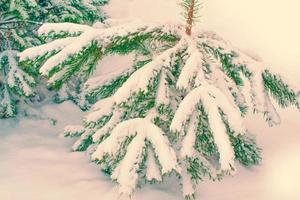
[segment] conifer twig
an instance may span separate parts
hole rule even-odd
[[[0,22],[0,27],[2,25],[16,23],[28,23],[40,25],[44,24],[39,22],[28,20],[8,20],[10,21],[6,21]]]
[[[191,35],[193,22],[194,14],[195,4],[195,0],[191,0],[190,4],[189,5],[187,16],[187,20],[186,33],[187,35]]]

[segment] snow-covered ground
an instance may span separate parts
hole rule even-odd
[[[37,109],[37,113],[57,120],[55,127],[47,120],[39,120],[27,118],[19,120],[0,120],[0,200],[109,200],[116,200],[115,184],[111,183],[109,178],[104,176],[96,165],[89,162],[89,158],[83,153],[74,153],[70,151],[73,141],[59,136],[64,125],[78,123],[82,114],[76,106],[69,102],[58,105],[48,104]],[[300,80],[300,51],[296,48],[300,46],[299,34],[300,30],[296,25],[300,16],[295,11],[299,6],[299,1],[288,0],[283,4],[270,0],[254,0],[247,4],[243,1],[232,0],[224,1],[208,0],[204,5],[202,22],[204,27],[215,30],[237,46],[258,54],[268,63],[274,65],[274,70],[281,71],[290,79],[299,84]],[[285,110],[279,110],[282,117],[281,125],[269,128],[259,116],[250,116],[247,120],[248,128],[257,135],[258,145],[263,148],[263,161],[261,165],[250,169],[240,168],[234,177],[227,177],[221,182],[204,182],[200,184],[198,191],[198,199],[205,200],[283,200],[300,200],[299,184],[300,176],[300,113],[292,108]],[[135,17],[147,20],[180,20],[176,0],[111,0],[111,5],[106,8],[107,13],[113,17]],[[167,183],[157,186],[147,186],[137,191],[134,200],[178,200],[182,199],[178,184],[171,179]],[[104,68],[101,73],[108,72]],[[106,59],[105,66],[109,63]]]
[[[109,178],[104,176],[96,165],[89,162],[88,156],[83,153],[75,153],[70,151],[73,140],[60,137],[63,126],[70,123],[78,123],[82,113],[70,101],[59,105],[46,105],[38,109],[41,114],[59,120],[55,127],[47,120],[26,119],[18,120],[0,120],[0,128],[0,200],[92,200],[96,199],[105,200],[118,200],[114,185]],[[251,131],[257,134],[258,143],[263,149],[263,161],[260,166],[249,169],[239,167],[237,174],[232,177],[227,177],[221,182],[204,182],[200,184],[198,191],[198,199],[205,200],[280,200],[284,199],[295,200],[300,200],[299,182],[300,176],[300,127],[299,123],[300,113],[293,109],[279,111],[283,116],[281,125],[271,128],[264,124],[259,116],[252,116],[247,120],[247,124]],[[181,200],[180,187],[171,179],[167,183],[157,186],[147,186],[137,191],[134,200]]]

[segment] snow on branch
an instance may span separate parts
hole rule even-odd
[[[37,57],[45,55],[47,53],[56,52],[61,50],[73,42],[78,38],[76,37],[72,37],[68,38],[65,38],[56,40],[52,42],[35,47],[29,48],[20,53],[19,52],[19,57],[20,61],[24,61],[29,59],[32,60],[37,58]]]
[[[155,180],[159,182],[163,181],[162,180],[162,178],[160,170],[158,165],[157,165],[155,156],[153,150],[150,148],[148,148],[147,156],[148,158],[146,162],[147,169],[146,174],[146,179],[149,181],[151,181]]]
[[[233,167],[234,163],[234,153],[229,140],[229,137],[226,132],[227,132],[219,110],[220,109],[225,113],[230,125],[234,131],[237,131],[237,133],[244,133],[245,131],[243,126],[241,117],[237,108],[228,101],[225,95],[215,87],[207,84],[203,84],[203,85],[191,91],[183,100],[180,104],[171,123],[170,130],[174,132],[183,132],[184,125],[196,110],[199,103],[201,103],[208,115],[208,119],[211,130],[220,155],[220,162],[222,170],[229,170]],[[183,142],[191,144],[195,136],[189,132]],[[185,149],[189,146],[184,146],[182,154],[185,155],[192,155],[191,150]],[[191,121],[194,123],[195,119]]]
[[[67,135],[81,136],[73,146],[74,150],[85,150],[89,148],[92,158],[119,184],[121,193],[131,195],[136,187],[141,176],[148,181],[162,181],[164,175],[175,171],[181,175],[184,196],[194,197],[194,184],[203,176],[215,177],[210,170],[212,168],[222,172],[234,170],[234,158],[245,164],[256,164],[259,159],[259,151],[255,143],[244,135],[247,131],[243,124],[242,116],[244,107],[250,107],[264,113],[271,120],[278,116],[268,94],[281,98],[279,102],[283,106],[296,102],[295,93],[284,84],[279,77],[268,74],[260,62],[235,48],[214,33],[202,31],[187,35],[182,26],[177,26],[144,23],[139,21],[127,22],[123,24],[111,21],[111,24],[96,24],[92,27],[72,24],[47,24],[41,27],[39,33],[48,35],[66,32],[66,39],[58,39],[41,46],[29,49],[19,55],[22,60],[38,58],[46,54],[44,63],[39,70],[41,74],[47,77],[50,83],[65,83],[72,75],[85,75],[84,94],[94,91],[96,101],[100,99],[91,109],[84,119],[84,127],[66,128]],[[103,56],[116,53],[123,55],[136,50],[139,54],[142,51],[147,60],[140,65],[115,71],[107,76],[88,79],[97,63]],[[171,141],[175,148],[179,147],[178,158],[168,139],[174,139],[173,132],[179,132],[181,144]],[[105,85],[109,85],[109,91],[100,97],[96,95],[105,90]],[[214,162],[217,157],[219,163],[217,167]],[[86,67],[90,69],[88,73],[84,74]],[[140,173],[141,169],[145,169],[146,173]],[[152,43],[155,49],[152,53]]]
[[[35,47],[27,50],[21,53],[20,56],[22,60],[35,58],[43,53],[55,50],[61,50],[59,52],[48,59],[41,67],[39,71],[42,75],[50,77],[54,74],[51,72],[57,73],[62,70],[62,73],[67,73],[67,71],[72,71],[72,69],[64,69],[67,64],[78,57],[78,58],[84,54],[86,50],[94,45],[99,53],[103,53],[108,52],[110,48],[114,48],[114,46],[120,45],[126,40],[132,40],[136,37],[141,37],[148,34],[159,37],[165,34],[169,34],[167,28],[163,26],[158,26],[154,24],[146,24],[139,21],[135,21],[127,24],[100,29],[87,26],[74,24],[70,23],[46,24],[41,27],[39,31],[41,33],[49,33],[55,31],[68,31],[72,33],[77,32],[83,32],[77,38],[54,41],[39,47]],[[59,75],[52,79],[51,83],[59,80],[63,76]],[[36,52],[43,48],[42,52]]]
[[[92,108],[93,112],[90,112],[85,118],[85,120],[87,123],[96,122],[104,116],[111,115],[109,114],[113,111],[114,101],[111,99],[113,98],[107,98],[97,102]]]
[[[191,120],[189,124],[188,130],[187,133],[184,138],[182,142],[182,146],[180,152],[181,157],[183,158],[188,157],[194,157],[196,153],[194,148],[196,140],[196,135],[198,123],[197,117],[195,111],[192,115]]]
[[[121,116],[121,112],[117,110],[118,111],[114,111],[111,117],[107,123],[102,127],[95,132],[92,137],[93,137],[93,141],[96,142],[100,141],[100,139],[108,133],[120,122]]]
[[[200,43],[210,46],[216,51],[220,59],[226,57],[231,63],[232,70],[226,73],[235,73],[234,77],[242,83],[238,88],[234,85],[230,88],[234,89],[234,94],[237,98],[235,99],[236,103],[241,105],[243,104],[257,112],[259,112],[263,114],[270,125],[277,124],[281,121],[279,116],[270,98],[271,96],[277,101],[280,106],[284,107],[288,105],[299,105],[299,103],[296,99],[297,91],[296,87],[291,83],[282,81],[281,77],[274,75],[266,68],[264,63],[260,59],[246,53],[233,46],[212,32],[203,32],[199,39]],[[216,74],[216,71],[212,72]],[[247,83],[250,82],[250,85]]]
[[[124,68],[122,67],[110,73],[94,77],[88,79],[84,85],[84,90],[85,88],[86,93],[90,93],[107,84],[111,82],[115,79],[126,74],[131,72],[132,70],[132,68],[128,68],[126,65]]]
[[[112,179],[116,180],[120,185],[120,189],[121,193],[130,195],[135,188],[138,180],[138,176],[137,171],[142,160],[145,155],[146,141],[150,142],[161,166],[161,173],[164,174],[169,173],[174,170],[180,173],[180,169],[178,165],[176,155],[168,140],[164,135],[164,133],[161,129],[150,122],[148,119],[136,118],[119,123],[112,131],[110,136],[101,143],[99,145],[96,150],[92,155],[92,160],[102,160],[106,154],[114,158],[116,157],[120,147],[120,144],[129,137],[133,137],[132,141],[128,145],[125,157],[120,162],[112,175]]]
[[[17,59],[18,51],[7,50],[9,51],[2,52],[2,57],[6,56],[7,58],[8,69],[7,78],[7,83],[10,88],[14,89],[18,92],[16,93],[22,94],[28,97],[34,93],[32,89],[32,85],[35,84],[35,80],[31,76],[27,74],[19,67]]]
[[[198,79],[203,79],[203,77],[201,77],[201,72],[203,73],[202,65],[204,64],[203,57],[202,53],[199,50],[195,45],[196,44],[189,44],[189,47],[187,51],[189,55],[189,57],[184,65],[176,84],[177,88],[182,89],[188,89],[189,85],[193,79],[194,78],[197,76]]]
[[[69,137],[70,135],[70,137],[79,136],[83,133],[85,132],[85,128],[83,126],[79,125],[69,125],[65,127],[64,130],[64,135],[65,137]]]
[[[98,33],[94,31],[87,31],[82,34],[83,35],[78,36],[78,37],[75,43],[71,43],[64,48],[58,53],[46,61],[40,69],[39,71],[42,75],[47,76],[49,76],[51,71],[55,69],[58,65],[63,64],[64,61],[69,57],[73,56],[91,45],[91,43],[95,40],[98,35]]]
[[[118,104],[124,101],[132,94],[139,91],[146,91],[151,79],[159,74],[162,68],[165,67],[169,68],[171,63],[171,62],[170,58],[175,54],[185,45],[185,41],[180,41],[178,44],[164,52],[153,60],[153,61],[147,64],[132,74],[128,80],[120,87],[114,95],[113,97],[115,102]]]
[[[62,33],[62,32],[71,34],[72,35],[84,32],[92,29],[93,28],[87,25],[84,25],[72,23],[45,23],[38,29],[38,33],[39,35],[58,34]]]

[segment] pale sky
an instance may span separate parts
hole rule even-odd
[[[197,26],[203,26],[203,28],[215,31],[225,39],[228,40],[237,47],[256,54],[263,59],[265,63],[273,69],[289,77],[295,83],[300,85],[300,0],[218,0],[202,0],[203,4],[201,21]],[[153,21],[177,21],[181,19],[180,10],[177,4],[178,0],[111,0],[109,7],[106,9],[109,15],[114,18],[127,17],[139,18],[144,20]]]

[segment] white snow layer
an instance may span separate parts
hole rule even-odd
[[[167,137],[165,137],[163,131],[149,120],[140,118],[136,118],[119,123],[112,131],[111,135],[101,143],[98,146],[96,150],[92,155],[93,160],[102,159],[107,154],[114,158],[119,150],[120,144],[130,137],[134,137],[128,146],[127,151],[125,156],[114,171],[111,177],[119,183],[120,187],[120,194],[131,195],[136,187],[138,179],[138,175],[137,171],[142,160],[145,154],[146,140],[150,142],[161,166],[161,173],[164,174],[171,172],[173,170],[180,172],[175,151],[171,148]]]
[[[162,178],[159,167],[156,162],[154,153],[153,153],[152,149],[148,148],[147,157],[146,165],[147,169],[146,174],[146,179],[149,181],[155,180],[159,182],[163,181],[162,180]]]
[[[87,25],[84,25],[72,23],[45,23],[38,29],[38,33],[39,35],[48,34],[59,34],[63,32],[66,32],[70,34],[77,34],[91,29],[91,27]]]
[[[195,112],[192,116],[191,121],[189,125],[187,133],[184,138],[182,142],[182,146],[180,150],[180,154],[182,158],[189,157],[194,157],[196,152],[195,148],[194,148],[196,140],[196,135],[198,123],[196,114]]]
[[[83,126],[79,125],[66,125],[68,126],[64,127],[64,135],[69,136],[77,136],[79,133],[79,135],[83,133],[85,130]]]
[[[13,50],[6,50],[8,51],[1,52],[0,59],[2,56],[6,56],[8,60],[8,68],[7,79],[7,83],[10,88],[18,88],[23,92],[25,96],[29,96],[33,94],[32,88],[31,88],[30,84],[34,84],[35,82],[33,78],[27,74],[20,68],[16,59],[17,59],[18,52]]]
[[[98,129],[92,137],[93,137],[93,141],[96,142],[100,140],[102,136],[103,136],[113,129],[113,127],[115,127],[120,120],[121,116],[122,113],[118,111],[114,111],[111,118],[110,119],[102,128]]]
[[[185,41],[183,40],[177,44],[173,47],[167,50],[158,56],[151,62],[147,64],[133,73],[130,77],[116,92],[112,97],[115,103],[119,104],[127,100],[130,96],[132,94],[139,91],[146,91],[150,81],[160,72],[163,67],[170,67],[171,60],[172,56],[173,55],[185,45]]]
[[[95,104],[92,107],[92,112],[89,112],[89,114],[85,116],[85,121],[90,122],[96,122],[104,116],[110,115],[111,111],[112,113],[114,103],[111,97],[99,101]]]
[[[78,38],[76,37],[70,37],[68,38],[58,39],[52,42],[35,47],[31,48],[29,48],[20,53],[19,54],[20,61],[26,60],[29,59],[34,59],[47,53],[55,52],[60,50],[64,48],[68,45],[75,41]]]
[[[198,78],[198,81],[204,78],[204,76],[200,73],[202,72],[203,74],[202,67],[203,63],[204,65],[203,56],[201,52],[199,52],[199,49],[193,44],[189,44],[193,47],[189,46],[188,52],[190,55],[186,62],[186,63],[181,72],[176,84],[177,88],[182,89],[188,89],[189,87],[190,82],[198,75],[197,80]]]
[[[30,48],[21,53],[20,56],[23,59],[34,57],[36,57],[42,53],[52,51],[55,49],[61,49],[61,51],[47,60],[39,70],[42,75],[48,76],[51,71],[56,67],[64,62],[69,56],[73,56],[91,45],[93,41],[98,42],[99,48],[103,48],[111,42],[110,38],[127,35],[129,33],[133,33],[139,31],[143,31],[148,32],[158,27],[150,23],[146,24],[139,21],[140,20],[136,20],[132,22],[124,25],[115,26],[104,29],[95,28],[88,26],[69,23],[59,23],[57,24],[47,23],[40,27],[39,34],[48,34],[53,32],[58,33],[62,31],[71,33],[72,34],[77,33],[81,33],[81,35],[76,37],[76,42],[71,43],[70,41],[65,40],[61,40],[57,42]],[[41,53],[40,51],[41,47],[45,49]],[[70,43],[67,45],[68,41]]]
[[[187,173],[187,171],[186,167],[183,167],[182,172],[182,188],[183,196],[188,197],[192,197],[192,196],[195,192],[195,185],[192,183],[191,178],[189,173]]]
[[[219,108],[224,111],[228,119],[229,123],[234,130],[238,132],[244,133],[244,131],[241,116],[239,116],[238,111],[226,98],[218,89],[211,85],[205,84],[197,88],[192,90],[183,100],[180,104],[176,112],[171,124],[170,129],[175,132],[180,132],[182,133],[184,125],[192,114],[196,111],[196,105],[201,102],[208,116],[209,125],[212,131],[214,141],[218,149],[220,156],[220,161],[221,169],[226,170],[230,170],[234,165],[234,153],[229,140],[229,136],[227,135],[226,128],[223,122],[219,112]],[[185,142],[192,140],[193,136],[189,133],[184,137],[188,137]]]

